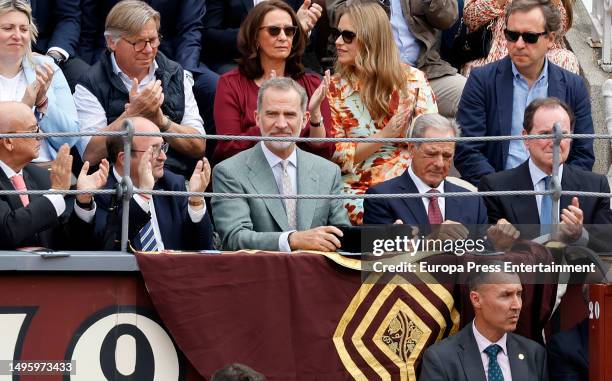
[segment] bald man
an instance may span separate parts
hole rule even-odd
[[[74,198],[67,202],[62,195],[24,195],[0,196],[0,249],[8,250],[24,247],[69,248],[78,248],[77,241],[69,239],[67,224],[73,208]],[[41,144],[41,138],[15,138],[9,137],[0,139],[0,190],[67,190],[70,186],[72,158],[69,154],[69,145],[62,145],[49,171],[29,163],[38,156]],[[15,102],[0,102],[0,134],[25,133],[36,133],[40,131],[37,121],[31,109],[23,103]],[[104,184],[108,170],[108,163],[102,163],[99,170],[91,175],[87,175],[88,163],[77,180],[77,189],[98,189]],[[79,195],[78,201],[93,204],[93,195]]]
[[[159,136],[135,136],[133,140],[130,164],[130,174],[135,190],[130,206],[130,215],[128,236],[133,249],[142,251],[185,250],[197,250],[212,249],[212,226],[203,197],[153,196],[145,192],[152,190],[186,191],[185,178],[164,168],[164,164],[167,158],[168,144]],[[105,250],[119,250],[122,207],[121,199],[105,195],[97,198],[99,205],[95,212],[88,212],[85,221],[94,225],[96,249]],[[113,189],[122,181],[125,168],[125,155],[122,137],[109,137],[106,141],[106,148],[113,168],[104,188]],[[205,158],[197,163],[189,182],[189,192],[204,192],[210,180],[210,166]],[[131,118],[135,132],[160,132],[159,128],[150,120],[140,117]],[[79,216],[83,216],[81,205],[77,205]]]

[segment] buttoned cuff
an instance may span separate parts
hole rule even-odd
[[[279,237],[279,251],[282,252],[286,252],[290,253],[292,251],[288,239],[290,234],[296,231],[297,230],[292,230],[287,232],[283,232]]]

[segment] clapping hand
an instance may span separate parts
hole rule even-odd
[[[559,227],[560,240],[564,242],[574,242],[581,237],[583,226],[583,212],[580,208],[578,197],[573,197],[572,202],[567,208],[563,209],[560,216],[561,220]]]
[[[204,192],[208,185],[210,180],[211,170],[210,164],[206,158],[204,158],[197,163],[193,173],[189,181],[189,192]]]
[[[52,65],[48,63],[44,63],[36,67],[36,79],[26,87],[26,90],[21,101],[31,107],[44,104],[46,99],[46,94],[52,82],[54,73]]]
[[[520,232],[509,222],[505,219],[501,218],[503,219],[498,220],[497,224],[490,227],[487,231],[487,236],[491,241],[496,251],[504,251],[508,250],[513,247],[514,242],[520,237]]]
[[[382,130],[381,137],[386,138],[402,138],[406,137],[409,125],[408,121],[411,114],[411,110],[407,108],[400,108],[390,119]]]
[[[164,100],[164,94],[160,79],[147,84],[139,93],[138,88],[139,84],[138,80],[134,77],[129,94],[129,102],[125,107],[126,114],[129,116],[141,116],[153,120],[156,116],[162,105]]]
[[[317,3],[312,3],[312,0],[304,0],[304,2],[298,10],[297,15],[300,25],[303,31],[307,33],[312,30],[321,16],[324,9]]]
[[[56,158],[51,165],[50,176],[51,188],[57,190],[67,190],[70,188],[71,180],[71,173],[73,157],[69,153],[70,149],[68,144],[63,144],[58,151]]]
[[[106,184],[109,171],[109,164],[106,159],[102,159],[98,170],[90,175],[88,173],[90,166],[88,160],[84,163],[77,179],[77,190],[94,190],[101,189]],[[77,197],[77,201],[84,204],[89,204],[92,200],[92,194],[79,194]]]
[[[137,185],[139,189],[144,190],[152,190],[154,185],[155,181],[152,171],[152,165],[151,161],[152,155],[152,148],[153,147],[149,146],[142,156],[137,169],[138,173],[138,179],[139,183]]]
[[[325,98],[331,81],[331,77],[330,70],[326,70],[324,77],[320,84],[310,98],[308,109],[312,119],[321,121],[321,112],[320,107],[322,102]]]

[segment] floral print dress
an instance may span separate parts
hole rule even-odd
[[[332,79],[327,95],[331,111],[333,137],[344,138],[365,138],[373,135],[382,129],[393,115],[400,109],[408,108],[412,110],[409,120],[410,125],[415,117],[421,114],[438,112],[434,94],[423,72],[407,65],[403,65],[407,89],[405,96],[395,89],[390,97],[390,106],[391,116],[387,117],[380,123],[374,121],[361,99],[359,91],[359,82],[353,84],[336,74]],[[360,163],[354,161],[357,142],[338,142],[332,160],[341,167],[344,194],[364,194],[368,188],[372,186],[400,175],[408,168],[411,159],[407,149],[407,144],[395,144],[387,143],[382,146],[372,155]],[[351,222],[355,225],[363,224],[363,199],[347,199],[345,205]]]
[[[470,31],[476,30],[483,26],[493,22],[492,28],[493,36],[490,52],[487,57],[474,60],[467,63],[462,68],[461,73],[467,77],[473,68],[481,66],[503,58],[508,54],[504,32],[506,26],[504,17],[505,11],[505,7],[500,6],[496,0],[465,0],[463,19]],[[559,0],[552,0],[552,2],[558,9],[561,15],[561,21],[562,27],[556,41],[547,53],[547,58],[555,64],[565,69],[574,73],[579,74],[579,66],[578,61],[575,55],[572,51],[568,50],[562,38],[568,29],[568,21],[567,12]]]

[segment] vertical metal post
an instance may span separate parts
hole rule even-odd
[[[122,194],[122,201],[123,205],[122,212],[121,241],[121,251],[127,252],[129,219],[129,207],[131,199],[133,195],[133,184],[130,175],[131,151],[132,140],[134,133],[134,129],[130,119],[125,119],[122,126],[126,133],[123,137],[124,147],[124,156],[125,156],[123,169],[123,173],[121,185],[123,191]]]
[[[553,225],[552,228],[553,235],[556,235],[558,227],[557,225],[559,221],[559,208],[561,193],[561,185],[559,177],[560,161],[560,145],[563,137],[560,124],[557,121],[553,126],[553,156],[552,179],[552,188],[554,193],[552,195],[552,217],[551,221]]]

